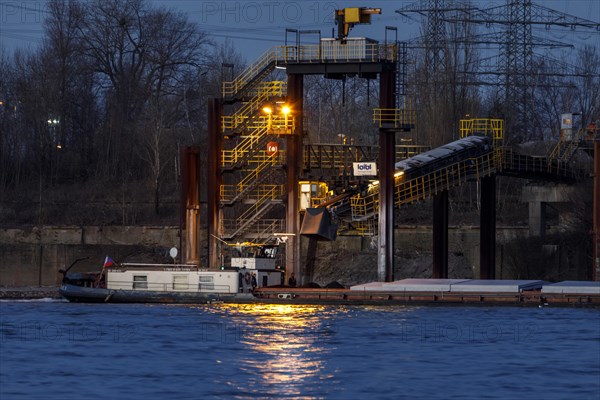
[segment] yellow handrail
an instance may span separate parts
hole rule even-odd
[[[248,185],[253,180],[257,179],[260,173],[265,169],[270,166],[277,165],[278,161],[278,155],[267,155],[265,151],[261,151],[257,156],[253,158],[252,162],[258,162],[258,165],[251,170],[241,181],[237,183],[237,187],[243,187]]]
[[[397,109],[375,108],[373,110],[373,121],[378,124],[379,128],[392,126],[395,128],[414,127],[416,122],[416,111],[409,109]]]
[[[480,157],[464,160],[450,166],[430,172],[424,175],[407,180],[402,175],[395,178],[394,201],[397,206],[424,200],[428,197],[443,190],[462,184],[472,175],[477,179],[491,175],[495,170],[495,153],[489,153]],[[374,184],[370,186],[365,196],[356,195],[351,198],[352,219],[359,220],[375,216],[379,205],[379,186]]]
[[[475,118],[473,119],[464,119],[460,120],[459,132],[461,138],[478,134],[487,136],[493,139],[494,146],[501,146],[504,138],[504,119]]]
[[[220,190],[220,198],[224,201],[231,201],[237,196],[247,190],[248,192],[244,198],[255,201],[273,193],[274,191],[282,197],[285,193],[285,185],[280,184],[276,185],[272,184],[265,184],[257,185],[257,187],[249,191],[250,185],[241,186],[243,185],[234,184],[236,185],[221,185]]]
[[[238,94],[249,83],[263,72],[276,65],[285,65],[289,63],[341,63],[353,61],[366,63],[373,62],[396,62],[397,47],[395,43],[387,44],[356,42],[349,42],[345,44],[330,46],[320,44],[293,46],[276,46],[268,50],[252,64],[251,64],[231,82],[222,82],[222,95],[226,97]]]
[[[252,149],[260,146],[260,144],[266,141],[266,135],[268,131],[268,122],[265,118],[256,119],[256,126],[254,131],[243,139],[234,149],[222,151],[222,166],[232,166],[243,160]]]
[[[251,217],[256,215],[259,210],[260,206],[261,206],[268,200],[274,200],[282,197],[279,195],[278,186],[274,184],[274,187],[266,190],[261,197],[257,198],[255,203],[239,216],[238,220],[247,220]]]
[[[262,82],[258,85],[256,96],[254,97],[241,108],[233,114],[231,115],[221,117],[222,123],[222,130],[225,131],[237,128],[255,114],[265,102],[274,97],[282,97],[286,95],[287,91],[287,82],[279,81],[271,81],[269,82]]]

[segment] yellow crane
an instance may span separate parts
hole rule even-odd
[[[354,8],[346,8],[335,10],[335,20],[338,27],[338,40],[345,41],[351,28],[356,24],[371,24],[371,15],[376,14],[381,14],[381,8],[352,7]]]

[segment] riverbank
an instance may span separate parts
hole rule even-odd
[[[99,271],[107,255],[117,262],[171,263],[170,248],[179,246],[179,227],[109,226],[61,227],[45,226],[41,228],[0,228],[0,287],[31,288],[46,287],[57,287],[62,280],[61,270],[67,269],[74,261],[79,260],[71,272]],[[540,279],[548,281],[569,280],[587,280],[589,255],[587,244],[582,235],[560,231],[556,228],[548,228],[544,238],[530,236],[527,226],[506,226],[496,228],[496,261],[495,278],[500,279]],[[378,280],[376,237],[338,235],[337,240],[319,242],[316,250],[312,281],[323,287],[334,281],[346,287]],[[393,274],[395,280],[407,278],[431,278],[433,264],[431,226],[406,225],[395,229],[394,269]],[[479,279],[479,250],[480,232],[476,226],[455,226],[448,229],[448,278]],[[304,237],[301,241],[301,265],[305,265],[309,242]],[[206,234],[200,236],[200,249],[206,249]],[[207,266],[207,253],[200,254],[200,265]]]
[[[28,287],[0,287],[0,300],[15,300],[38,299],[48,298],[55,299],[60,299],[61,297],[56,286],[36,287],[26,286]]]

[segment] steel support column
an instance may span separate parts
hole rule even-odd
[[[180,238],[180,253],[185,263],[200,265],[200,155],[200,150],[198,146],[193,147],[184,147],[180,148],[181,171],[181,183]],[[185,244],[181,243],[183,239],[183,230],[185,227]]]
[[[221,121],[222,107],[221,99],[217,98],[210,98],[208,101],[208,119],[207,123],[208,133],[208,164],[207,172],[208,174],[207,181],[208,185],[207,196],[208,251],[208,268],[218,268],[220,263],[217,237],[220,237],[219,227],[220,223],[220,197],[221,175],[220,168],[222,149]]]
[[[594,143],[594,172],[593,219],[593,229],[592,270],[591,279],[594,281],[600,281],[600,201],[600,132],[596,131],[596,137]]]
[[[394,263],[394,195],[395,151],[395,132],[380,128],[379,133],[379,199],[378,232],[378,280],[388,282],[393,281]],[[380,109],[394,109],[396,104],[394,91],[395,85],[395,72],[392,66],[383,69],[380,75]]]
[[[293,272],[297,278],[299,287],[308,283],[305,271],[301,271],[300,258],[300,245],[299,196],[300,198],[298,178],[301,171],[302,154],[303,114],[303,74],[288,74],[287,95],[287,101],[295,122],[295,131],[286,136],[287,197],[286,210],[286,232],[295,234],[289,237],[286,243],[286,264],[285,269],[286,273],[285,282],[287,282],[290,274]]]
[[[441,279],[448,278],[448,190],[444,190],[433,197],[433,265],[432,278]]]
[[[480,279],[495,279],[495,239],[496,217],[496,210],[495,206],[496,200],[496,187],[495,176],[481,178],[481,201],[480,224]]]

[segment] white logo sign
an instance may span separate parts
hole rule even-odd
[[[353,163],[353,168],[354,176],[376,176],[377,174],[377,167],[375,162],[357,162]]]
[[[561,129],[572,129],[573,125],[573,114],[571,113],[564,113],[566,114],[561,114]]]

